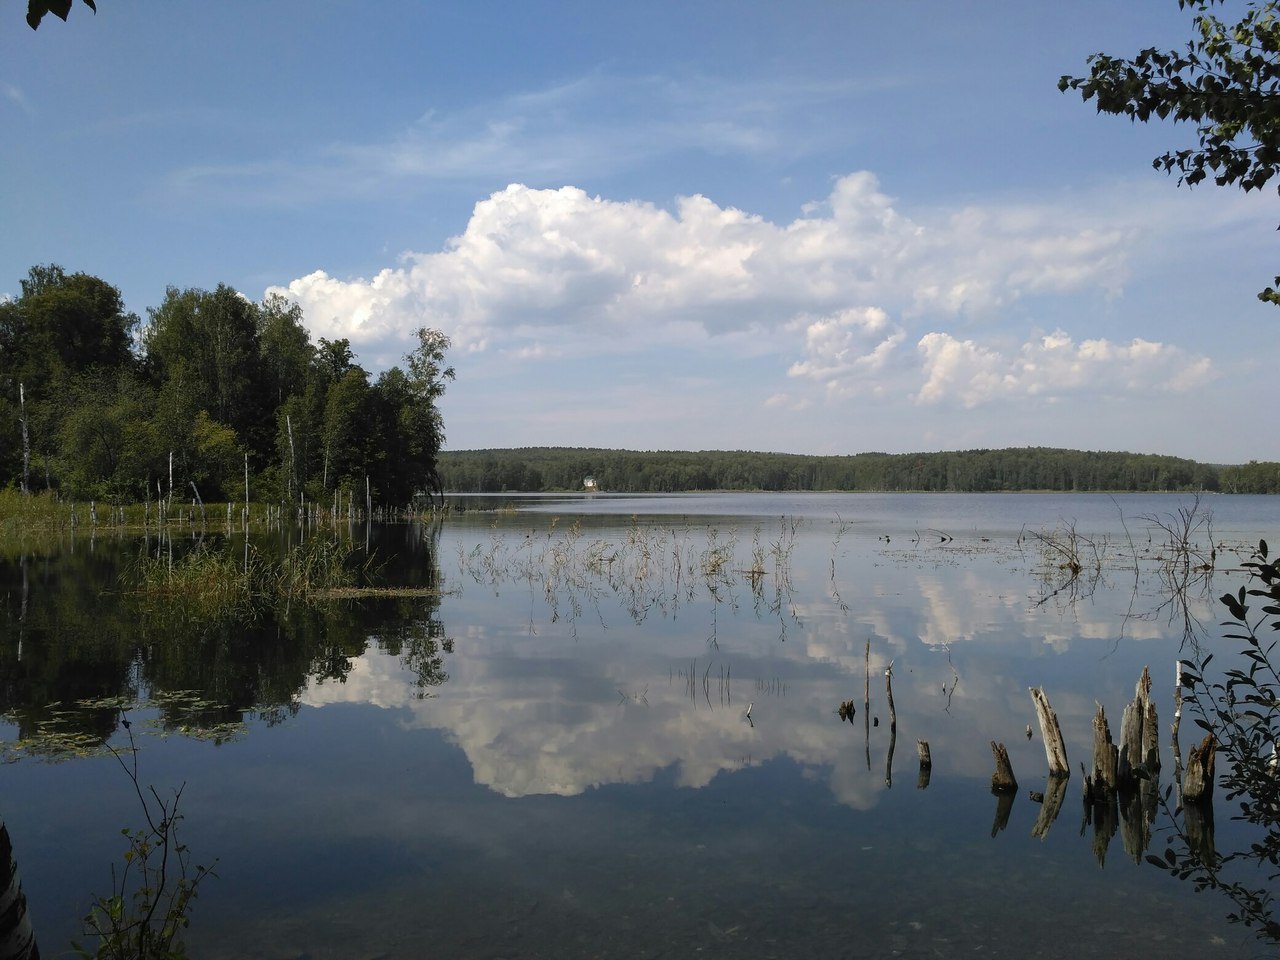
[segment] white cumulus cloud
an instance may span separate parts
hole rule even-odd
[[[1209,358],[1191,355],[1175,346],[1139,339],[1123,344],[1094,338],[1077,343],[1060,329],[1023,344],[1015,355],[941,332],[928,333],[917,344],[924,366],[925,382],[916,395],[917,403],[926,404],[956,400],[969,409],[991,401],[1040,397],[1049,399],[1087,391],[1101,396],[1150,391],[1182,392],[1203,385],[1216,375]]]
[[[774,338],[775,351],[791,351],[793,375],[847,390],[850,378],[881,371],[906,333],[888,318],[945,317],[999,308],[1026,296],[1092,286],[1114,291],[1124,279],[1125,230],[1102,230],[1053,206],[943,212],[917,221],[898,210],[870,172],[858,172],[837,179],[827,197],[784,224],[697,195],[679,198],[671,210],[641,200],[609,200],[572,186],[538,190],[516,183],[476,203],[465,229],[440,251],[409,253],[371,278],[341,279],[319,270],[272,290],[300,302],[316,335],[349,338],[359,355],[399,356],[411,331],[422,324],[442,328],[462,350],[552,353],[561,341],[605,351],[696,343],[706,349],[744,335]]]

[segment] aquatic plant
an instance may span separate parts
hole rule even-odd
[[[335,536],[314,536],[273,558],[247,545],[240,556],[230,548],[201,543],[176,559],[162,550],[144,556],[126,575],[127,586],[142,602],[144,611],[156,618],[212,619],[221,617],[250,615],[261,605],[273,605],[294,600],[322,600],[349,596],[360,578],[369,572],[373,558],[357,559],[357,548],[348,540]]]
[[[188,927],[193,902],[203,881],[216,875],[211,867],[192,865],[189,848],[179,839],[178,829],[183,818],[178,810],[184,786],[178,787],[167,801],[153,786],[143,787],[138,771],[137,752],[127,718],[121,721],[129,733],[128,762],[119,750],[107,745],[134,787],[146,826],[121,831],[128,844],[119,871],[113,865],[111,893],[97,897],[83,921],[85,934],[97,941],[91,948],[73,942],[77,956],[99,960],[184,960],[187,956],[181,933]]]

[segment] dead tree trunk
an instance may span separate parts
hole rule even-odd
[[[1150,699],[1151,680],[1149,671],[1146,667],[1136,685],[1134,699],[1127,705],[1123,714],[1117,776],[1118,786],[1122,789],[1132,789],[1140,778],[1140,772],[1149,776],[1159,770],[1158,725],[1155,708]]]
[[[1056,714],[1052,709],[1043,688],[1030,688],[1030,693],[1034,704],[1051,777],[1069,778],[1070,774],[1063,735]]]
[[[1189,753],[1183,777],[1182,794],[1185,803],[1207,803],[1211,801],[1214,786],[1216,742],[1213,734],[1207,734],[1198,746],[1192,747]]]
[[[992,791],[998,793],[1013,792],[1017,790],[1017,782],[1012,769],[1007,750],[1003,744],[991,740],[991,747],[995,761],[996,767],[992,777],[991,786]]]
[[[1093,723],[1094,733],[1093,772],[1091,777],[1087,776],[1085,788],[1089,799],[1094,802],[1101,802],[1114,796],[1117,786],[1118,749],[1112,740],[1104,708],[1098,703]]]
[[[29,472],[30,462],[30,448],[27,418],[25,412],[25,395],[24,384],[19,383],[20,418],[22,438],[23,460],[23,466],[21,492],[25,495],[30,494]]]
[[[1180,791],[1181,787],[1183,772],[1182,760],[1179,741],[1179,732],[1182,709],[1182,692],[1183,681],[1182,660],[1176,662],[1175,707],[1171,743],[1175,763],[1174,776],[1175,787]]]
[[[892,787],[892,765],[896,742],[896,710],[894,704],[892,688],[892,660],[885,671],[886,683],[886,692],[890,721],[890,742],[886,762],[886,769],[885,780],[888,787]]]

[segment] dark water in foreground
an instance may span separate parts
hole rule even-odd
[[[1190,642],[1222,650],[1213,597],[1242,584],[1239,552],[1280,529],[1277,499],[1212,497],[1199,504],[1220,549],[1212,582],[1194,581],[1187,608],[1172,603],[1158,563],[1167,523],[1191,502],[1170,497],[737,495],[676,498],[536,498],[514,509],[501,498],[473,500],[436,530],[395,526],[352,534],[377,554],[385,582],[442,586],[443,596],[348,600],[189,625],[140,611],[120,589],[119,575],[144,547],[107,534],[66,544],[53,556],[0,556],[0,758],[0,801],[45,957],[63,955],[93,894],[106,892],[123,848],[118,830],[139,820],[137,801],[114,759],[90,753],[79,733],[122,738],[114,696],[130,706],[142,779],[164,791],[183,783],[184,836],[197,862],[218,864],[196,903],[187,943],[197,957],[909,957],[1268,956],[1271,949],[1226,917],[1232,904],[1151,867],[1122,831],[1102,839],[1083,819],[1078,764],[1088,754],[1095,700],[1106,706],[1114,732],[1142,668],[1150,665],[1163,729],[1172,718],[1174,662]],[[1032,836],[1047,770],[1027,687],[1044,685],[1063,726],[1074,772],[1062,811],[1042,838]],[[1003,824],[990,786],[992,739],[1007,744],[1021,787]],[[1069,583],[1056,553],[1073,528],[1102,570]],[[1245,839],[1220,803],[1215,842],[1222,851]],[[916,739],[929,741],[934,765],[926,786],[919,784]],[[1168,845],[1168,817],[1161,812],[1150,827],[1149,853]],[[885,672],[891,663],[896,731],[890,729]],[[852,724],[835,715],[844,700],[856,703]],[[1165,781],[1174,764],[1163,734]]]

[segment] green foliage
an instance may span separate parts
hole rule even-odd
[[[251,617],[265,607],[284,605],[294,599],[310,599],[337,588],[350,586],[369,571],[370,561],[359,562],[352,542],[338,537],[317,535],[293,546],[276,558],[251,549],[238,556],[232,551],[203,543],[173,559],[164,555],[143,555],[126,575],[125,586],[139,602],[140,610],[152,625]]]
[[[29,0],[26,20],[29,26],[34,30],[38,28],[46,14],[52,13],[65,22],[72,6],[72,0]],[[96,13],[96,7],[95,0],[82,0],[83,3]]]
[[[1218,856],[1212,846],[1195,843],[1190,830],[1177,832],[1178,847],[1170,846],[1163,857],[1148,857],[1148,862],[1195,884],[1197,888],[1219,890],[1236,904],[1230,919],[1255,928],[1260,938],[1280,945],[1280,922],[1275,915],[1276,901],[1271,889],[1280,876],[1280,779],[1277,775],[1277,746],[1280,742],[1280,679],[1275,649],[1280,639],[1280,562],[1270,558],[1266,541],[1261,541],[1253,558],[1244,565],[1249,574],[1249,585],[1220,598],[1228,613],[1226,639],[1241,644],[1239,665],[1223,670],[1219,679],[1208,679],[1207,670],[1214,656],[1210,654],[1193,663],[1194,670],[1183,670],[1184,700],[1197,715],[1195,723],[1216,738],[1217,756],[1227,762],[1220,780],[1226,791],[1226,799],[1236,810],[1232,818],[1253,828],[1253,838],[1244,849]]]
[[[393,367],[372,384],[368,372],[356,363],[348,340],[310,342],[300,307],[274,295],[257,305],[224,284],[211,291],[170,287],[140,334],[141,357],[131,352],[138,317],[124,312],[118,291],[98,278],[48,265],[31,268],[17,300],[0,302],[0,353],[7,361],[0,373],[0,486],[23,483],[23,412],[30,439],[29,482],[74,498],[128,502],[168,494],[172,461],[172,492],[185,499],[192,484],[205,500],[243,498],[247,455],[250,491],[258,500],[322,500],[367,489],[379,505],[405,506],[418,494],[439,492],[436,459],[443,441],[443,425],[436,402],[454,371],[443,363],[449,339],[434,329],[416,330],[418,345],[407,357],[410,374]]]
[[[1194,10],[1192,38],[1182,50],[1164,51],[1148,47],[1129,60],[1098,53],[1086,59],[1091,71],[1087,77],[1061,76],[1059,89],[1078,91],[1086,102],[1093,99],[1098,111],[1145,123],[1153,117],[1194,124],[1198,139],[1198,148],[1171,150],[1154,159],[1154,168],[1179,175],[1179,182],[1191,186],[1210,178],[1218,185],[1237,185],[1247,191],[1264,187],[1280,170],[1280,17],[1276,0],[1247,3],[1239,20],[1230,25],[1208,12],[1212,6],[1227,0],[1178,0],[1180,8]],[[1280,293],[1270,286],[1258,298],[1280,303]]]
[[[178,960],[187,956],[182,936],[201,883],[215,875],[210,867],[191,865],[189,849],[179,839],[178,831],[182,818],[178,810],[183,790],[181,786],[166,801],[153,786],[144,790],[138,775],[136,746],[130,731],[130,764],[113,748],[108,747],[130,779],[142,809],[145,827],[121,830],[128,843],[121,870],[112,869],[112,893],[97,897],[83,923],[86,935],[97,940],[93,950],[73,943],[78,956],[100,960]],[[127,730],[130,721],[122,719]]]

